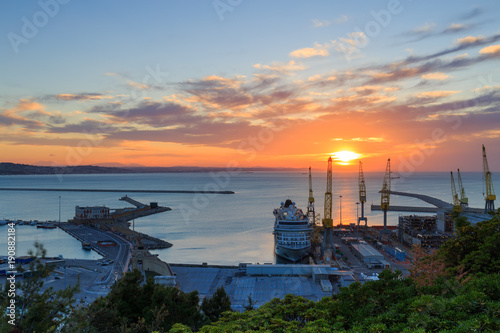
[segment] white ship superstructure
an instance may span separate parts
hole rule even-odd
[[[289,198],[284,203],[282,202],[280,207],[274,210],[275,220],[274,230],[275,240],[275,251],[278,256],[293,261],[297,261],[308,255],[311,248],[310,236],[313,229],[307,216],[299,209],[295,205]]]

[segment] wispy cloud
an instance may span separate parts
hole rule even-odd
[[[329,55],[329,53],[326,47],[320,44],[316,43],[314,47],[312,47],[304,48],[293,51],[290,53],[290,57],[297,58],[308,58],[316,56],[320,56],[324,57]]]
[[[451,77],[450,75],[440,72],[434,72],[436,73],[431,73],[422,75],[422,79],[427,80],[437,80],[442,81],[447,79]]]
[[[109,95],[105,95],[98,93],[84,93],[74,94],[64,93],[66,94],[61,94],[55,95],[55,98],[59,100],[70,101],[87,101],[96,100],[109,99],[113,99],[114,97]]]
[[[349,19],[350,18],[346,15],[341,15],[341,16],[337,18],[334,20],[335,24],[340,25],[338,24],[342,24],[348,21]]]
[[[435,23],[426,23],[422,26],[420,26],[413,29],[412,32],[415,34],[425,34],[429,33],[433,31],[436,25]]]
[[[299,71],[306,69],[304,65],[297,63],[293,60],[291,60],[287,63],[285,63],[275,62],[270,65],[255,64],[253,67],[257,69],[269,70],[269,71],[281,73],[282,74],[293,75],[294,72]]]
[[[312,19],[313,25],[313,27],[316,28],[321,27],[325,27],[331,25],[331,22],[327,20]]]

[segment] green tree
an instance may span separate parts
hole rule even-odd
[[[500,251],[497,250],[500,248],[500,214],[498,210],[490,220],[479,222],[473,225],[462,219],[456,225],[456,237],[445,243],[440,249],[440,253],[445,260],[447,265],[456,271],[461,267],[472,274],[484,273],[488,274],[492,274],[500,272]]]
[[[223,312],[231,311],[231,302],[229,297],[226,293],[223,287],[221,285],[211,297],[207,297],[202,300],[201,308],[204,313],[210,321],[216,321],[221,316]]]
[[[66,325],[65,332],[114,332],[118,331],[132,333],[159,331],[164,332],[172,328],[175,323],[182,323],[194,330],[199,329],[206,321],[206,317],[200,312],[198,292],[185,293],[176,288],[155,284],[153,279],[149,279],[144,284],[142,274],[137,270],[128,273],[114,285],[107,296],[99,298],[87,308],[81,309],[72,316],[72,321]]]

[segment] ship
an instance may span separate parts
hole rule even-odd
[[[311,243],[310,238],[313,228],[313,227],[309,222],[308,216],[304,214],[302,210],[297,208],[294,201],[293,203],[289,198],[283,203],[282,201],[280,207],[274,210],[275,220],[274,228],[275,242],[275,253],[280,257],[288,260],[294,262],[298,261],[308,255],[311,249]]]
[[[38,224],[37,223],[36,228],[47,229],[54,229],[58,227],[52,224]]]

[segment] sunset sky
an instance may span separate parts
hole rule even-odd
[[[390,156],[394,171],[482,171],[481,144],[485,144],[491,171],[500,171],[500,1],[273,1],[255,0],[163,1],[94,1],[42,0],[2,2],[0,16],[1,43],[0,62],[0,162],[53,165],[81,165],[107,163],[139,164],[146,166],[225,166],[229,163],[241,166],[292,167],[325,169],[328,156],[335,157],[337,171],[356,171],[358,158],[362,160],[365,171],[383,171]],[[350,153],[333,155],[341,150]]]

